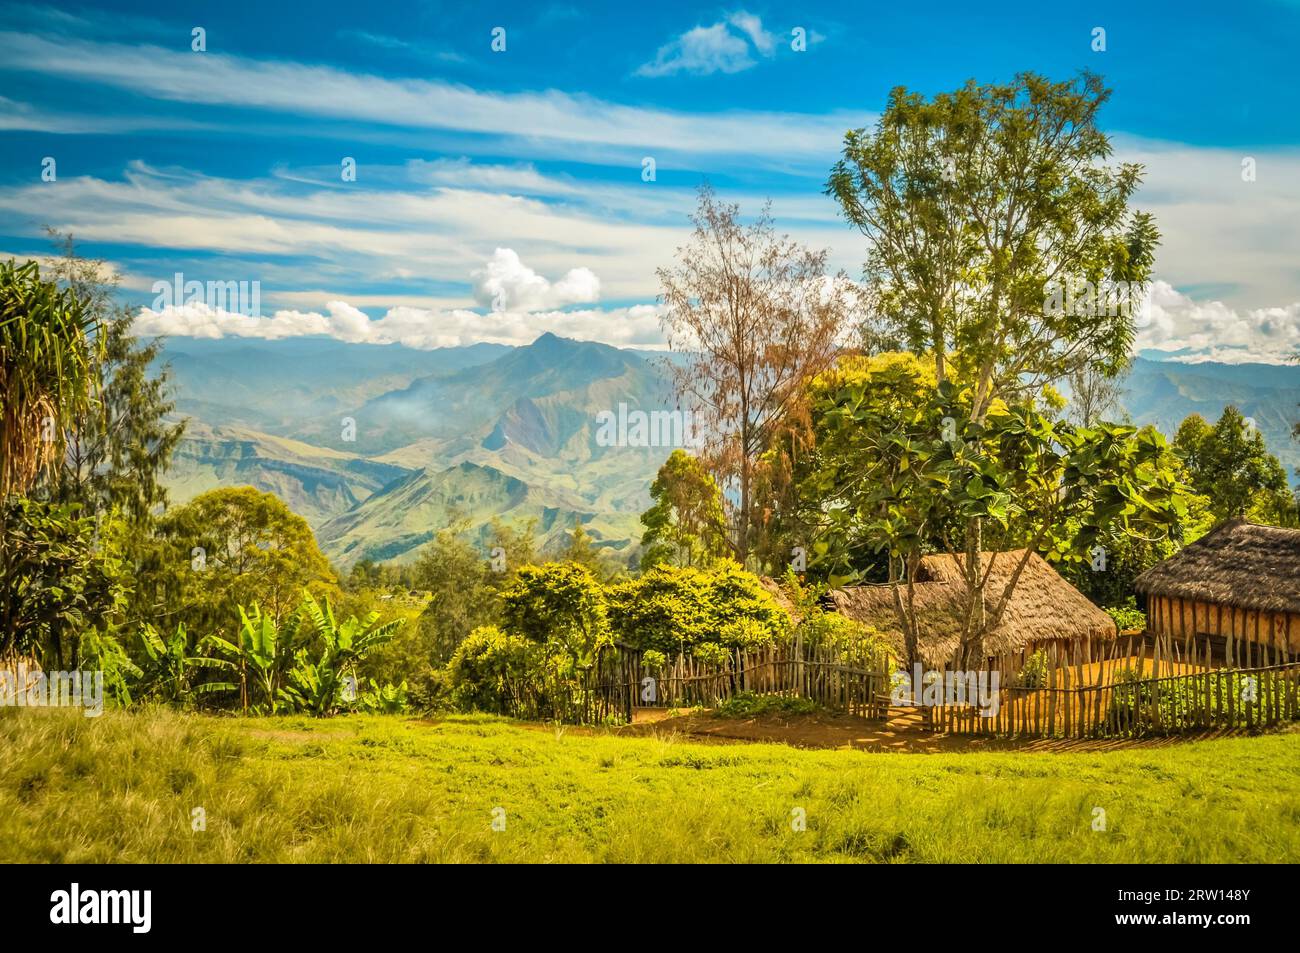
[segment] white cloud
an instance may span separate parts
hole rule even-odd
[[[496,248],[489,262],[473,273],[475,299],[480,304],[498,310],[538,311],[565,307],[574,304],[595,302],[599,296],[599,279],[590,269],[583,267],[571,269],[554,284],[524,264],[514,250],[507,248]]]
[[[366,307],[391,305],[435,282],[429,293],[470,307],[475,302],[471,277],[497,247],[513,248],[539,275],[562,276],[578,261],[599,276],[600,300],[650,300],[659,292],[654,267],[668,263],[686,236],[695,195],[692,189],[609,183],[578,186],[565,176],[544,176],[530,168],[453,161],[364,169],[369,181],[384,179],[386,188],[358,188],[327,181],[324,168],[305,175],[287,172],[270,179],[233,180],[131,163],[122,182],[66,174],[56,184],[0,185],[0,212],[21,233],[36,207],[44,220],[87,241],[156,250],[129,265],[143,289],[181,269],[201,280],[261,280],[264,302],[301,307],[304,302],[276,296],[317,290],[314,302],[370,295]],[[858,273],[862,252],[862,237],[836,220],[834,204],[825,196],[800,194],[776,199],[774,212],[795,238],[813,247],[833,247],[833,266]],[[727,193],[751,213],[760,206],[762,195]],[[383,301],[384,281],[393,282],[392,297]],[[518,185],[543,197],[511,194]],[[586,303],[576,289],[570,303]]]
[[[573,268],[553,283],[523,263],[512,249],[498,247],[485,265],[474,272],[476,298],[490,310],[485,314],[469,308],[425,308],[408,305],[391,306],[380,319],[373,319],[353,304],[340,300],[327,300],[323,312],[283,309],[269,316],[235,313],[198,300],[159,308],[143,307],[138,313],[134,330],[141,336],[179,336],[203,338],[242,337],[274,339],[321,334],[351,343],[380,344],[398,343],[413,348],[456,346],[482,341],[525,345],[547,330],[563,336],[620,345],[655,346],[662,344],[658,306],[646,305],[610,309],[558,310],[572,304],[594,302],[599,297],[599,279],[587,268]]]
[[[1135,207],[1153,212],[1162,237],[1155,264],[1156,277],[1197,297],[1220,297],[1236,308],[1265,308],[1277,302],[1300,300],[1300,271],[1295,268],[1295,250],[1300,244],[1300,152],[1295,149],[1239,150],[1190,146],[1117,135],[1115,161],[1142,163],[1146,169],[1145,181],[1134,200]],[[1257,160],[1256,181],[1243,181],[1241,162],[1248,155]]]
[[[145,338],[159,335],[206,338],[238,337],[274,339],[321,334],[352,343],[384,345],[395,343],[418,349],[468,345],[479,341],[523,346],[548,331],[564,337],[599,341],[616,346],[658,347],[662,345],[658,306],[640,305],[625,308],[535,312],[512,310],[482,312],[466,309],[435,310],[403,306],[391,308],[380,318],[375,320],[345,301],[328,301],[323,312],[281,310],[270,316],[249,316],[213,308],[201,302],[159,309],[140,308],[132,331]]]
[[[773,53],[775,46],[775,37],[771,33],[764,29],[759,16],[743,11],[739,11],[729,16],[729,22],[746,34],[759,52],[766,56]]]
[[[751,48],[764,56],[771,56],[775,48],[775,37],[763,28],[760,17],[742,10],[709,26],[695,26],[659,49],[654,59],[637,69],[637,76],[658,77],[684,72],[696,75],[707,75],[717,72],[729,74],[743,71],[757,64],[751,53]]]
[[[498,139],[497,144],[480,139],[480,148],[495,148],[501,141],[528,142],[532,154],[559,145],[569,156],[590,162],[594,145],[623,150],[624,161],[640,163],[641,150],[630,158],[625,151],[652,148],[678,155],[746,155],[753,161],[800,158],[820,163],[837,151],[845,129],[863,124],[865,112],[856,110],[813,115],[740,111],[694,114],[625,105],[555,90],[512,93],[485,91],[443,81],[388,78],[347,72],[330,67],[264,60],[212,52],[199,55],[153,46],[104,43],[0,31],[0,49],[6,68],[119,87],[158,100],[235,107],[321,118],[370,122],[403,129],[438,129]],[[747,40],[728,34],[746,48]]]
[[[1169,352],[1170,359],[1188,362],[1215,361],[1227,363],[1285,363],[1300,350],[1300,302],[1285,306],[1238,310],[1219,301],[1197,302],[1162,280],[1153,283],[1148,313],[1141,319],[1136,349]]]

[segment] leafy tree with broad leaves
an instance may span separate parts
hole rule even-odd
[[[917,621],[913,586],[920,561],[937,535],[944,551],[956,554],[966,583],[960,634],[963,666],[977,667],[984,662],[983,638],[998,626],[1032,552],[1044,553],[1051,562],[1085,560],[1109,526],[1159,537],[1187,513],[1186,488],[1179,483],[1177,463],[1158,431],[1106,424],[1087,429],[1046,416],[1029,400],[994,406],[982,421],[973,415],[971,394],[944,380],[920,405],[881,406],[862,392],[870,383],[858,378],[825,397],[819,410],[831,432],[853,430],[853,439],[836,445],[851,450],[850,460],[828,454],[813,482],[825,496],[824,518],[837,532],[862,535],[888,556],[895,608],[910,661],[917,659]],[[995,550],[989,564],[971,557],[973,540],[954,535],[973,525],[982,529],[974,543]],[[990,574],[997,560],[1011,560],[1006,585],[990,586]],[[1005,551],[1024,548],[1018,559]]]
[[[1180,425],[1173,446],[1183,455],[1192,486],[1209,500],[1211,512],[1220,520],[1247,517],[1256,521],[1281,525],[1296,525],[1296,499],[1289,486],[1285,470],[1275,456],[1269,453],[1262,433],[1248,423],[1236,407],[1227,406],[1213,427],[1197,414],[1188,416]]]
[[[673,451],[659,470],[650,488],[653,505],[639,517],[646,529],[641,541],[644,548],[641,564],[644,570],[661,563],[689,566],[705,566],[728,552],[726,519],[720,490],[714,478],[699,460],[680,448]]]
[[[277,623],[299,604],[304,588],[319,596],[338,595],[338,581],[307,523],[277,497],[248,486],[212,490],[168,511],[159,519],[151,547],[138,567],[137,590],[131,617],[168,626],[183,622],[190,631],[232,639],[241,625],[237,607],[256,604]]]
[[[78,503],[49,503],[18,496],[0,499],[4,536],[0,550],[0,661],[8,661],[16,656],[32,657],[61,669],[77,668],[82,634],[94,631],[102,638],[110,638],[108,618],[123,609],[128,579],[112,537],[117,527],[106,524],[104,544],[96,545],[94,519],[81,515]]]
[[[1087,364],[1113,375],[1127,365],[1135,333],[1134,299],[1113,304],[1075,292],[1147,282],[1159,236],[1151,215],[1130,210],[1128,203],[1141,181],[1142,168],[1135,164],[1107,165],[1112,146],[1096,121],[1111,92],[1091,73],[1059,84],[1026,72],[1007,84],[968,85],[929,99],[901,87],[894,89],[875,128],[849,131],[827,187],[849,221],[872,239],[864,273],[870,309],[887,333],[933,361],[937,381],[957,380],[971,384],[971,418],[982,423],[996,397],[1029,394]]]

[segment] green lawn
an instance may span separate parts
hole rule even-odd
[[[75,711],[4,709],[0,719],[0,861],[69,862],[700,861],[1293,862],[1300,860],[1300,733],[1198,742],[1157,749],[1081,754],[998,753],[921,755],[799,750],[773,745],[710,745],[539,730],[488,717],[452,717],[433,724],[392,717],[221,719],[152,710],[87,718]],[[193,831],[190,812],[202,807],[207,830]],[[1093,831],[1094,808],[1105,809],[1106,831]],[[806,830],[792,829],[796,807],[806,812]],[[493,831],[495,808],[504,809],[505,830]]]

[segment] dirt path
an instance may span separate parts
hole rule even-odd
[[[1229,731],[1167,738],[1106,740],[1048,739],[1012,739],[953,734],[938,734],[922,729],[922,715],[918,709],[892,709],[889,720],[872,720],[832,713],[792,716],[767,715],[744,719],[720,718],[707,711],[670,716],[666,709],[640,709],[634,724],[605,730],[624,737],[677,737],[692,741],[781,743],[801,748],[862,750],[872,752],[922,753],[1004,751],[1079,752],[1164,747],[1207,738],[1229,736]]]

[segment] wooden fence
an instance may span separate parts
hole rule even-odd
[[[791,644],[730,651],[724,661],[706,662],[687,656],[679,656],[661,669],[647,666],[644,652],[622,645],[604,651],[596,665],[575,684],[502,683],[499,709],[515,717],[585,723],[630,722],[638,708],[668,708],[713,707],[741,693],[807,698],[826,708],[866,718],[885,718],[890,668],[886,657],[850,658],[827,648],[807,646],[798,638]]]
[[[1043,648],[993,657],[975,679],[996,677],[996,689],[984,697],[925,704],[923,683],[915,701],[896,706],[920,709],[926,729],[950,733],[1053,738],[1125,738],[1219,729],[1260,728],[1300,719],[1300,660],[1268,647],[1255,646],[1253,655],[1239,648],[1226,656],[1208,640],[1172,640],[1132,632],[1114,640],[1047,643]],[[714,707],[743,692],[806,698],[828,709],[870,719],[888,718],[896,670],[886,657],[850,659],[831,649],[807,646],[798,640],[789,645],[730,651],[724,661],[706,662],[683,655],[659,670],[647,667],[643,652],[622,645],[606,651],[578,683],[502,685],[501,710],[517,717],[583,723],[630,722],[639,708]],[[924,682],[965,681],[970,674],[947,665],[926,667]]]
[[[1076,738],[1138,737],[1219,729],[1264,728],[1300,718],[1300,661],[1268,647],[1254,646],[1254,655],[1228,655],[1229,663],[1246,658],[1263,664],[1230,668],[1208,640],[1122,638],[1102,645],[1051,643],[1036,660],[1030,651],[990,659],[989,672],[998,674],[998,691],[980,704],[952,704],[924,707],[927,723],[933,730],[957,733]],[[935,678],[943,679],[950,669],[941,665]]]

